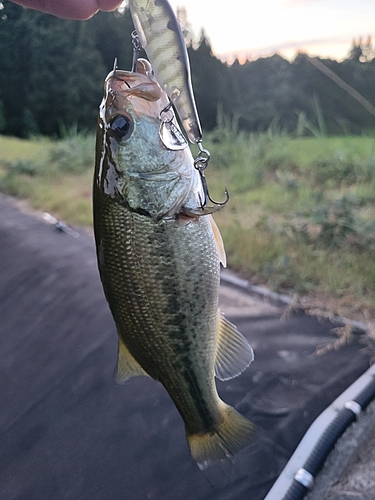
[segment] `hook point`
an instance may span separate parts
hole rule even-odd
[[[118,63],[117,58],[116,56],[114,60],[113,73],[115,78],[118,79],[117,73],[116,71],[118,68],[117,61]]]

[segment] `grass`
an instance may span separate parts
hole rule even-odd
[[[292,138],[279,135],[273,137],[267,135],[246,137],[240,133],[217,140],[220,135],[217,131],[204,142],[212,154],[209,185],[216,199],[226,184],[231,195],[230,205],[215,217],[222,232],[227,251],[229,265],[251,280],[263,283],[278,291],[330,295],[340,301],[350,297],[367,310],[375,308],[375,262],[373,258],[375,247],[375,142],[373,137],[342,137]],[[227,153],[227,159],[222,161],[220,150],[221,146]]]
[[[371,137],[333,137],[293,138],[279,134],[248,134],[225,127],[205,135],[204,147],[211,151],[211,161],[206,172],[212,198],[219,200],[224,199],[224,186],[228,188],[231,198],[227,207],[215,215],[225,242],[229,266],[254,282],[265,284],[277,291],[334,298],[337,304],[344,302],[363,313],[372,315],[375,308],[375,147],[375,139]],[[62,141],[20,141],[16,139],[0,137],[0,190],[28,200],[33,207],[49,212],[70,224],[91,224],[91,187],[94,157],[94,137],[73,135]]]
[[[71,224],[86,225],[92,225],[92,211],[91,196],[92,172],[94,161],[94,138],[90,136],[80,136],[73,134],[62,141],[34,140],[22,140],[11,138],[0,137],[0,188],[3,192],[29,201],[33,208],[49,212],[59,219],[63,220]]]
[[[47,139],[24,140],[12,137],[0,136],[0,162],[2,162],[25,159],[30,160],[36,160],[41,158],[46,159],[47,146],[51,142]]]

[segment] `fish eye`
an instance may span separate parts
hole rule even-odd
[[[133,122],[129,116],[123,115],[118,115],[111,121],[109,131],[111,136],[115,138],[116,141],[123,141],[129,138],[133,131]]]

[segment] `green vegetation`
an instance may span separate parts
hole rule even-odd
[[[94,158],[94,136],[77,135],[73,132],[64,139],[59,141],[36,140],[28,140],[0,137],[0,190],[6,193],[29,201],[33,208],[53,213],[57,217],[73,224],[92,225],[91,194],[92,174]]]
[[[227,207],[215,216],[224,238],[229,265],[255,282],[267,284],[272,289],[303,294],[322,294],[372,309],[375,303],[375,140],[371,137],[341,137],[293,138],[279,134],[250,134],[236,130],[236,127],[222,126],[205,135],[205,147],[211,151],[212,157],[207,173],[210,190],[213,197],[219,200],[224,197],[224,186],[228,187],[231,199]],[[49,212],[71,224],[91,224],[91,188],[94,157],[94,137],[73,134],[61,141],[24,141],[0,137],[0,189],[4,192],[28,200],[33,207]]]
[[[215,195],[225,182],[232,196],[229,207],[216,217],[224,238],[229,264],[251,279],[254,275],[273,289],[293,291],[299,293],[316,292],[329,294],[339,298],[355,297],[354,301],[373,306],[375,298],[375,263],[373,257],[375,246],[375,139],[367,137],[292,139],[288,137],[264,135],[247,137],[238,133],[227,136],[216,150],[214,144],[204,144],[214,152],[212,166],[216,161],[216,171],[211,170],[210,186],[215,189]],[[222,158],[222,146],[226,152]]]
[[[115,56],[121,69],[130,70],[132,62],[131,33],[134,29],[129,10],[125,10],[124,14],[100,12],[88,21],[63,20],[21,7],[8,0],[2,0],[0,23],[0,130],[2,134],[25,138],[38,134],[61,137],[65,128],[76,126],[80,130],[95,130],[98,105],[102,97],[104,77],[112,70]],[[214,130],[218,125],[218,109],[222,109],[225,116],[236,119],[240,129],[254,132],[265,131],[271,128],[308,134],[316,136],[348,134],[358,134],[375,129],[375,49],[371,41],[354,43],[350,54],[344,61],[322,60],[299,54],[291,62],[278,55],[228,65],[213,56],[209,41],[203,32],[199,38],[192,33],[185,14],[185,31],[191,65],[193,85],[200,117],[204,130]],[[232,33],[232,26],[223,27],[223,33]]]

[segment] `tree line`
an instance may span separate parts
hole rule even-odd
[[[102,98],[104,78],[112,68],[116,56],[120,69],[130,70],[132,57],[131,33],[134,29],[129,11],[122,13],[99,13],[86,22],[63,20],[20,7],[7,0],[2,0],[0,15],[0,133],[24,137],[40,134],[59,137],[72,127],[87,131],[95,129],[98,106]],[[204,33],[194,42],[190,32],[186,32],[195,94],[202,125],[205,130],[214,129],[223,118],[244,130],[260,131],[273,127],[292,133],[299,127],[331,134],[358,134],[375,129],[375,56],[371,40],[353,42],[352,50],[345,61],[317,60],[370,104],[367,108],[350,94],[345,86],[340,86],[307,57],[299,53],[291,63],[279,55],[228,65],[214,57],[208,40]]]

